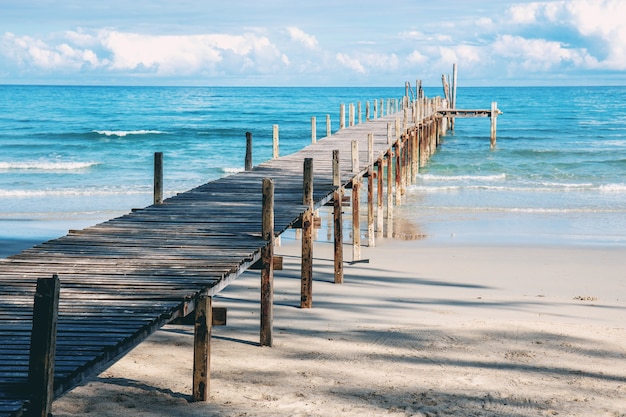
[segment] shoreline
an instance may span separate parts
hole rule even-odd
[[[208,403],[189,403],[193,354],[193,328],[167,325],[98,377],[54,402],[54,416],[176,415],[187,416],[356,416],[369,415],[418,416],[457,414],[487,416],[587,415],[614,416],[626,412],[623,400],[626,390],[626,303],[623,264],[626,248],[431,245],[426,241],[378,240],[376,248],[363,247],[363,257],[368,263],[345,264],[345,282],[341,285],[332,284],[332,243],[315,241],[313,309],[299,309],[300,241],[285,237],[275,252],[284,256],[285,270],[275,272],[274,348],[258,348],[259,304],[259,271],[245,273],[214,298],[215,305],[228,308],[228,326],[213,328],[211,398]]]

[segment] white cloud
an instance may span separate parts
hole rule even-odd
[[[19,37],[7,32],[2,39],[2,52],[18,64],[46,70],[66,68],[100,68],[120,72],[145,72],[163,76],[189,75],[196,73],[205,73],[215,70],[224,72],[249,70],[270,72],[289,64],[289,59],[266,37],[252,34],[238,35],[215,34],[170,36],[166,35],[149,35],[108,30],[102,30],[93,34],[70,31],[64,33],[58,41],[48,43],[27,36]]]
[[[573,49],[563,47],[559,42],[549,41],[542,39],[526,39],[518,36],[504,35],[499,38],[492,46],[494,52],[499,56],[509,60],[509,66],[513,65],[518,66],[527,71],[549,71],[564,64],[569,64],[580,65],[587,64],[594,65],[594,59],[584,50]]]
[[[414,50],[414,51],[410,53],[407,59],[410,64],[414,64],[419,65],[425,64],[428,60],[429,58],[421,53],[420,51]]]
[[[366,72],[365,68],[358,59],[353,58],[347,55],[339,52],[336,56],[337,61],[342,65],[353,70],[354,71],[361,74],[365,74]]]
[[[292,40],[301,43],[309,49],[313,49],[317,48],[318,44],[317,39],[313,36],[306,33],[302,30],[296,27],[291,26],[291,27],[286,28]]]
[[[511,22],[523,25],[541,25],[552,26],[556,25],[576,31],[590,44],[595,44],[596,48],[586,51],[589,55],[593,55],[595,59],[587,58],[580,60],[580,56],[585,54],[573,47],[569,53],[563,51],[564,47],[558,49],[558,56],[569,55],[568,59],[574,62],[581,62],[591,67],[598,67],[611,70],[626,70],[626,22],[624,18],[626,14],[626,3],[622,0],[570,0],[554,2],[536,2],[525,4],[514,5],[509,10]],[[549,49],[556,50],[553,45]]]

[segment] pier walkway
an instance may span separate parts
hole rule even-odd
[[[339,150],[341,185],[347,186],[368,172],[368,136],[372,133],[374,162],[380,166],[387,156],[404,155],[392,149],[403,149],[402,141],[410,137],[418,139],[419,133],[408,134],[417,125],[410,122],[402,128],[403,137],[392,128],[393,138],[390,142],[390,126],[397,126],[403,115],[399,112],[342,129],[294,154],[270,160],[247,171],[213,181],[145,208],[36,246],[21,253],[0,261],[0,417],[19,416],[34,411],[29,409],[34,381],[29,381],[29,356],[33,316],[33,303],[38,279],[58,276],[60,295],[56,325],[56,354],[52,350],[54,383],[49,395],[54,399],[101,372],[159,328],[176,318],[186,316],[195,310],[200,300],[215,295],[242,273],[260,260],[262,249],[269,244],[262,236],[262,184],[264,178],[272,178],[274,185],[274,232],[276,237],[298,223],[308,208],[303,202],[303,160],[313,157],[313,205],[315,209],[329,202],[337,188],[333,184],[333,150]],[[442,118],[431,112],[429,118],[421,111],[419,124],[434,138],[438,129],[429,127]],[[358,142],[358,168],[352,168],[353,140]]]

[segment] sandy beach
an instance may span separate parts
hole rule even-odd
[[[332,243],[315,242],[314,292],[313,309],[303,311],[299,306],[300,242],[286,236],[276,253],[284,256],[285,268],[275,273],[274,347],[259,348],[259,272],[247,272],[214,299],[215,306],[228,307],[228,325],[213,328],[211,402],[189,403],[192,378],[192,326],[170,325],[162,329],[97,378],[54,402],[55,417],[84,416],[431,416],[450,415],[475,416],[626,416],[626,273],[624,267],[626,247],[479,245],[379,239],[375,248],[363,247],[363,263],[346,264],[344,285],[332,284]]]

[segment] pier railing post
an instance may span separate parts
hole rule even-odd
[[[154,152],[154,180],[153,203],[155,205],[163,203],[163,152]]]
[[[362,105],[360,101],[359,101],[357,105],[358,107],[357,111],[358,115],[358,124],[361,124],[362,122]]]
[[[252,169],[252,133],[250,132],[246,132],[246,144],[245,165],[245,171],[251,171]]]
[[[376,225],[376,237],[382,237],[384,225],[383,220],[383,179],[384,163],[385,159],[384,157],[378,161],[377,168],[377,202]]]
[[[393,159],[394,161],[393,147],[391,147],[388,154],[387,161],[387,226],[387,237],[389,238],[393,236],[393,175]]]
[[[273,280],[274,282],[273,269],[274,237],[274,184],[272,179],[264,177],[262,187],[262,238],[268,242],[261,250],[261,308],[260,345],[272,347],[273,338]]]
[[[356,140],[352,140],[351,145],[352,174],[353,173],[358,173],[360,168],[359,165],[359,160],[358,141]]]
[[[340,106],[339,129],[341,130],[345,128],[345,104],[341,103]]]
[[[273,157],[274,159],[279,157],[279,125],[275,124],[273,126]]]
[[[311,143],[313,143],[313,144],[317,142],[317,138],[316,125],[317,125],[316,118],[314,115],[312,118],[311,116]]]
[[[491,105],[491,110],[490,119],[491,123],[490,136],[490,146],[492,150],[495,148],[496,144],[496,129],[498,112],[497,107],[497,102],[492,102]]]
[[[343,283],[343,227],[342,212],[343,188],[341,183],[339,150],[333,150],[333,185],[335,189],[333,197],[333,211],[334,233],[334,282],[337,284]]]
[[[326,136],[329,137],[330,137],[332,133],[331,128],[331,118],[329,114],[327,114],[326,117]]]
[[[374,190],[373,192],[374,184],[374,174],[373,170],[374,160],[373,154],[374,156],[374,144],[373,133],[369,133],[368,136],[368,206],[368,225],[367,229],[368,237],[368,247],[375,247],[374,222]]]
[[[209,397],[210,387],[210,346],[212,327],[212,297],[202,293],[196,303],[195,310],[194,340],[193,388],[192,401],[207,401]]]
[[[306,207],[302,217],[302,249],[301,272],[301,308],[312,308],[312,284],[313,262],[313,241],[312,237],[313,223],[313,158],[307,158],[304,160],[303,175],[303,203]]]
[[[350,103],[349,108],[349,126],[351,127],[355,125],[355,108],[353,103]]]
[[[34,300],[30,351],[28,375],[28,384],[31,396],[29,410],[29,416],[36,417],[48,417],[51,413],[54,390],[54,377],[59,298],[60,294],[60,280],[56,274],[49,278],[38,278]]]
[[[361,258],[361,247],[360,224],[360,196],[361,178],[359,174],[353,178],[352,185],[352,195],[353,239],[353,261],[359,261]]]

